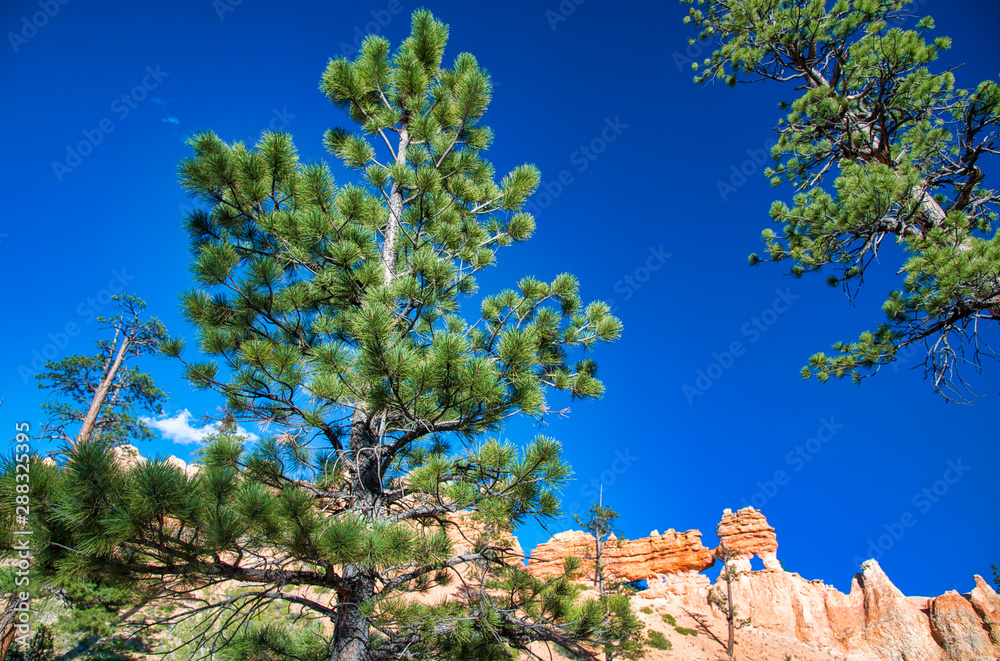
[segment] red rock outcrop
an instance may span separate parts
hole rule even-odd
[[[701,544],[701,533],[695,529],[680,533],[671,529],[662,535],[654,530],[649,537],[633,540],[608,540],[603,553],[608,573],[620,579],[631,581],[646,580],[653,591],[682,594],[708,588],[708,578],[699,578],[699,573],[713,565],[721,549],[711,550]],[[768,569],[781,570],[776,556],[777,542],[774,530],[759,511],[749,506],[736,512],[726,509],[717,529],[721,544],[738,554],[734,562],[739,571],[750,571],[750,558],[757,554]],[[531,552],[528,571],[537,578],[561,574],[564,557],[571,556],[582,559],[585,572],[592,571],[596,540],[589,533],[571,530],[557,534]]]
[[[746,507],[734,513],[729,509],[724,510],[723,516],[717,527],[717,532],[720,542],[720,546],[715,553],[719,558],[723,546],[729,551],[736,554],[737,558],[733,561],[740,571],[750,571],[750,558],[755,555],[761,558],[766,568],[780,571],[781,567],[776,555],[777,541],[773,526],[769,526],[766,519],[761,512],[751,507]]]
[[[717,529],[721,546],[713,551],[703,547],[699,531],[656,533],[647,538],[607,546],[608,571],[628,580],[646,579],[649,588],[636,595],[647,603],[674,613],[692,613],[711,622],[723,622],[722,614],[708,604],[708,590],[722,590],[725,585],[717,581],[714,588],[702,571],[712,565],[724,546],[738,555],[732,562],[740,577],[733,585],[733,599],[740,617],[751,617],[754,631],[778,636],[794,645],[806,645],[819,654],[847,661],[1000,661],[1000,598],[980,576],[975,577],[976,586],[967,597],[952,591],[934,599],[907,597],[895,587],[875,560],[866,561],[847,595],[817,580],[810,581],[782,569],[776,557],[777,541],[775,532],[758,510],[746,508],[734,513],[726,509]],[[561,571],[562,558],[569,555],[584,559],[594,554],[594,538],[585,532],[569,531],[558,534],[532,552],[528,571],[539,578]],[[750,572],[750,558],[756,555],[764,561],[765,570]]]
[[[908,599],[888,578],[875,560],[869,560],[862,564],[862,572],[855,576],[850,595],[852,599],[857,591],[861,593],[864,622],[863,628],[836,633],[848,650],[866,654],[863,658],[884,659],[899,659],[921,661],[943,661],[947,658],[932,634],[929,617]]]
[[[982,620],[968,600],[953,590],[937,597],[931,602],[930,617],[931,629],[935,638],[946,651],[948,661],[961,661],[967,659],[983,659],[996,658],[1000,649],[993,645]]]
[[[754,627],[781,632],[789,637],[808,642],[822,642],[834,648],[838,631],[862,628],[864,623],[860,594],[848,596],[820,581],[809,581],[796,574],[774,569],[744,573],[732,584],[733,600],[740,617],[749,617]],[[725,590],[725,583],[717,581],[714,590]]]
[[[669,574],[658,574],[652,577],[646,577],[647,589],[639,592],[638,597],[645,599],[653,599],[671,596],[691,597],[695,603],[706,598],[711,585],[710,579],[698,571],[692,570]]]
[[[609,574],[627,581],[647,579],[659,575],[667,575],[685,572],[700,572],[712,566],[714,562],[711,550],[702,545],[700,532],[696,530],[677,532],[671,529],[662,534],[655,531],[648,537],[635,540],[609,540],[604,548],[603,557]],[[540,545],[533,550],[529,559],[528,572],[537,577],[542,578],[562,573],[563,557],[572,556],[582,559],[585,570],[593,567],[592,557],[595,551],[595,538],[587,532],[573,530],[554,535],[549,541]]]
[[[147,458],[141,455],[138,448],[130,444],[112,447],[112,455],[115,461],[123,470],[127,471],[137,466],[148,462]],[[201,467],[197,464],[189,464],[183,460],[175,456],[171,455],[164,462],[176,467],[189,478],[197,474]]]
[[[1000,598],[990,585],[980,575],[974,575],[976,586],[969,595],[970,602],[978,615],[982,619],[984,628],[995,646],[1000,647]]]

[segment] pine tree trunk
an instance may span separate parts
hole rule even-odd
[[[602,535],[601,531],[598,531],[596,546],[596,561],[595,565],[596,579],[599,594],[602,596],[605,594],[604,577],[602,560],[603,552]]]
[[[730,659],[734,659],[735,614],[735,608],[733,602],[732,587],[732,576],[730,572],[735,570],[731,567],[725,567],[727,588],[727,609],[728,635],[727,654]]]
[[[77,437],[77,443],[88,441],[93,433],[100,409],[130,345],[131,341],[130,336],[126,334],[113,362],[109,367],[97,389],[88,411],[83,421]]]
[[[13,641],[16,633],[15,626],[15,611],[13,610],[17,603],[16,595],[13,592],[9,597],[2,612],[0,612],[0,661],[6,658],[7,652]]]
[[[369,661],[373,658],[369,640],[369,623],[359,607],[373,598],[375,590],[375,576],[367,569],[359,565],[345,565],[342,570],[342,575],[350,587],[338,595],[338,613],[334,625],[334,647],[332,661]],[[379,439],[368,424],[363,409],[357,408],[352,418],[350,445],[353,455],[352,460],[347,463],[352,474],[351,479],[352,511],[365,519],[373,519],[381,515],[381,480]]]
[[[370,627],[359,606],[374,597],[375,576],[359,566],[348,565],[343,568],[343,576],[353,586],[338,597],[338,613],[335,623],[332,661],[370,661],[373,657],[369,639]],[[350,440],[352,455],[351,475],[352,510],[363,517],[375,519],[381,515],[382,475],[381,467],[382,461],[380,439],[366,419],[367,405],[359,402],[352,418]],[[388,203],[389,211],[383,234],[381,261],[385,284],[391,284],[396,275],[397,244],[403,213],[404,191],[400,183],[393,181]],[[409,137],[404,127],[400,132],[400,139],[395,160],[397,164],[405,163]]]
[[[388,204],[389,210],[384,236],[381,258],[385,284],[390,284],[396,275],[395,269],[398,235],[401,224],[403,211],[404,191],[399,182],[393,181]],[[406,160],[406,155],[409,142],[408,130],[404,127],[400,131],[400,138],[395,161],[397,165],[405,164]]]
[[[382,515],[382,458],[380,437],[367,422],[366,415],[367,405],[359,403],[352,417],[350,445],[353,455],[351,486],[353,511],[361,516],[374,519]],[[373,657],[369,639],[370,627],[359,606],[375,596],[375,577],[362,567],[349,565],[343,568],[343,576],[354,586],[339,597],[338,615],[335,621],[334,649],[331,661],[370,661]],[[388,215],[383,233],[381,261],[385,285],[391,284],[395,278],[399,235],[402,222],[405,191],[399,182],[393,181],[388,202]],[[395,164],[405,164],[410,138],[405,124],[399,131],[399,141],[395,156]]]
[[[374,595],[374,578],[359,567],[348,566],[343,569],[346,577],[355,572],[352,589],[341,596],[334,631],[334,648],[331,661],[370,661],[373,657],[369,637],[369,625],[360,608],[361,604],[369,600]]]

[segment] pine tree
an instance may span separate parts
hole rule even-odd
[[[604,552],[608,543],[615,539],[614,520],[619,516],[613,509],[603,506],[603,485],[599,502],[591,506],[587,519],[574,514],[574,519],[586,531],[593,535],[595,542],[593,556],[586,559],[594,561],[594,583],[597,588],[601,601],[607,603],[609,612],[618,612],[623,619],[616,628],[632,633],[604,646],[605,660],[610,661],[616,658],[635,659],[643,657],[640,634],[643,628],[643,624],[630,608],[628,596],[617,592],[621,584],[608,585]]]
[[[982,357],[996,355],[985,341],[992,323],[1000,320],[1000,243],[996,191],[982,187],[984,157],[997,153],[1000,89],[994,81],[984,81],[972,92],[956,88],[953,71],[932,72],[930,66],[951,41],[944,37],[924,41],[934,24],[930,16],[917,22],[915,31],[892,26],[907,21],[906,8],[912,0],[836,0],[828,11],[825,0],[737,0],[682,2],[694,4],[685,20],[698,28],[700,39],[719,39],[714,51],[697,70],[696,82],[724,78],[729,85],[765,79],[795,85],[799,97],[780,106],[789,112],[778,124],[779,141],[772,151],[777,164],[767,172],[773,184],[790,183],[796,192],[791,205],[775,201],[769,215],[783,230],[763,230],[767,256],[750,255],[750,262],[792,260],[791,274],[797,277],[829,265],[837,272],[826,279],[831,286],[842,285],[851,298],[874,263],[898,258],[901,287],[890,293],[882,308],[888,320],[852,342],[836,342],[833,356],[816,353],[802,372],[804,378],[850,377],[857,382],[898,358],[900,351],[913,344],[926,346],[925,372],[937,393],[962,402],[973,396],[958,368],[967,362],[979,370]],[[903,248],[894,250],[890,238]]]
[[[179,166],[182,186],[206,207],[187,216],[198,288],[184,294],[184,313],[196,328],[203,360],[187,360],[181,340],[165,342],[164,352],[183,361],[190,382],[225,396],[229,426],[205,447],[200,472],[191,476],[159,460],[124,470],[100,443],[77,443],[63,468],[38,467],[37,496],[50,505],[36,516],[38,540],[51,542],[36,560],[45,571],[160,581],[178,596],[196,588],[209,596],[196,642],[203,651],[234,645],[250,658],[315,658],[314,645],[263,614],[278,601],[329,623],[325,654],[332,659],[501,659],[540,640],[592,659],[599,647],[635,635],[627,600],[580,601],[570,573],[545,582],[529,577],[510,549],[509,530],[530,517],[552,517],[558,513],[557,491],[571,475],[555,440],[539,436],[521,448],[495,437],[513,415],[544,416],[547,389],[563,390],[576,398],[597,398],[603,391],[595,362],[583,352],[618,338],[622,327],[603,302],[582,306],[575,277],[565,273],[548,282],[525,276],[514,288],[482,298],[478,315],[467,321],[478,272],[492,265],[500,248],[528,239],[535,221],[520,209],[541,180],[534,166],[519,166],[496,183],[492,165],[481,156],[493,141],[490,129],[480,123],[491,97],[490,77],[467,52],[442,67],[448,28],[423,9],[413,14],[411,35],[394,52],[385,38],[368,37],[354,60],[332,59],[319,86],[360,128],[328,130],[325,145],[360,177],[358,182],[337,186],[327,164],[301,164],[289,134],[268,131],[254,147],[226,143],[209,131],[190,138],[194,155]],[[250,448],[230,433],[233,420],[261,423],[270,434]],[[411,595],[448,584],[450,597],[414,599]]]
[[[99,340],[97,353],[92,355],[75,355],[45,364],[45,371],[37,376],[39,388],[49,391],[53,398],[43,403],[41,408],[50,418],[40,437],[69,444],[94,438],[117,444],[152,438],[152,431],[136,416],[137,410],[160,415],[166,394],[155,386],[151,376],[128,364],[133,359],[145,355],[158,354],[162,342],[168,338],[165,328],[158,319],[141,320],[146,303],[132,294],[112,296],[120,311],[113,317],[96,319],[111,338]]]
[[[718,577],[726,583],[726,594],[721,594],[718,585],[708,592],[708,602],[721,610],[727,623],[728,637],[726,651],[729,659],[734,659],[735,637],[736,630],[748,626],[751,622],[750,618],[740,618],[733,599],[732,585],[740,579],[739,571],[733,562],[739,555],[727,548],[721,543],[716,555],[723,563],[723,568]]]
[[[590,533],[594,536],[595,543],[593,559],[594,563],[594,583],[600,595],[606,595],[606,564],[604,560],[604,549],[615,533],[613,522],[620,515],[611,508],[603,506],[603,486],[602,484],[600,502],[591,506],[588,518],[583,518],[578,515],[574,515],[574,519],[583,530]]]

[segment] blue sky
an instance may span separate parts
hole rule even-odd
[[[288,130],[305,158],[335,161],[320,146],[323,130],[347,122],[317,89],[327,58],[351,52],[366,31],[378,31],[396,44],[408,34],[410,11],[425,5],[452,28],[447,58],[468,50],[491,72],[497,88],[486,121],[497,135],[489,155],[499,173],[531,161],[543,172],[543,187],[533,200],[539,228],[531,242],[508,250],[480,282],[482,292],[494,292],[529,274],[546,280],[566,270],[579,276],[584,297],[613,303],[625,325],[624,339],[595,353],[608,394],[598,402],[552,401],[552,409],[572,408],[540,429],[532,420],[512,423],[504,435],[517,443],[541,432],[561,440],[578,479],[563,494],[568,512],[586,510],[601,483],[627,537],[645,536],[652,530],[699,528],[710,547],[722,509],[758,505],[778,532],[779,555],[791,569],[847,590],[859,560],[876,555],[889,575],[908,595],[972,589],[972,575],[1000,562],[997,406],[1000,372],[996,365],[969,380],[983,398],[968,408],[945,403],[923,380],[919,354],[861,384],[803,382],[797,373],[809,356],[878,323],[898,262],[884,254],[884,271],[869,278],[853,306],[821,276],[794,281],[778,266],[747,267],[746,255],[760,249],[770,203],[790,192],[769,187],[758,162],[773,140],[779,102],[795,92],[772,84],[736,88],[696,86],[690,78],[687,29],[679,3],[573,1],[483,3],[397,0],[321,3],[209,0],[141,3],[13,0],[0,7],[0,64],[5,92],[7,201],[0,224],[4,357],[0,370],[0,430],[25,420],[40,430],[42,394],[30,379],[35,352],[58,357],[91,351],[108,294],[123,287],[141,297],[174,335],[194,336],[179,314],[178,294],[191,285],[182,215],[188,202],[177,183],[176,164],[189,153],[184,138],[208,127],[228,141],[254,141],[268,127]],[[1000,6],[991,0],[924,0],[918,12],[935,16],[938,32],[955,40],[942,65],[956,65],[959,86],[970,87],[1000,71]],[[218,415],[219,398],[189,389],[176,362],[156,358],[142,364],[171,395],[166,407],[181,438],[194,439],[205,415]],[[197,446],[164,438],[140,448],[144,454],[188,456]],[[533,525],[519,532],[527,549],[549,535]],[[566,519],[551,526],[552,532],[571,527]]]

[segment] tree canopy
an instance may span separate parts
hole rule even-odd
[[[926,346],[926,374],[936,391],[959,402],[973,396],[961,375],[961,366],[981,367],[982,358],[997,356],[987,343],[1000,318],[1000,243],[996,209],[997,191],[983,187],[985,158],[997,153],[1000,88],[990,79],[970,91],[956,87],[954,71],[932,71],[934,61],[951,43],[945,36],[926,40],[934,25],[930,17],[917,21],[914,30],[903,29],[910,0],[836,0],[828,9],[826,0],[681,0],[692,6],[686,19],[698,29],[697,39],[718,41],[710,56],[695,66],[697,82],[722,79],[731,85],[767,80],[796,86],[797,97],[780,105],[788,113],[778,123],[779,140],[772,150],[776,163],[767,173],[774,185],[789,184],[796,191],[791,202],[774,202],[769,214],[782,230],[764,229],[765,255],[751,254],[750,262],[791,260],[794,277],[830,266],[829,285],[841,285],[853,297],[869,269],[881,261],[897,260],[900,283],[882,305],[887,320],[855,340],[834,343],[834,355],[815,354],[803,370],[803,378],[851,377],[858,382],[897,358],[901,350],[914,344]]]

